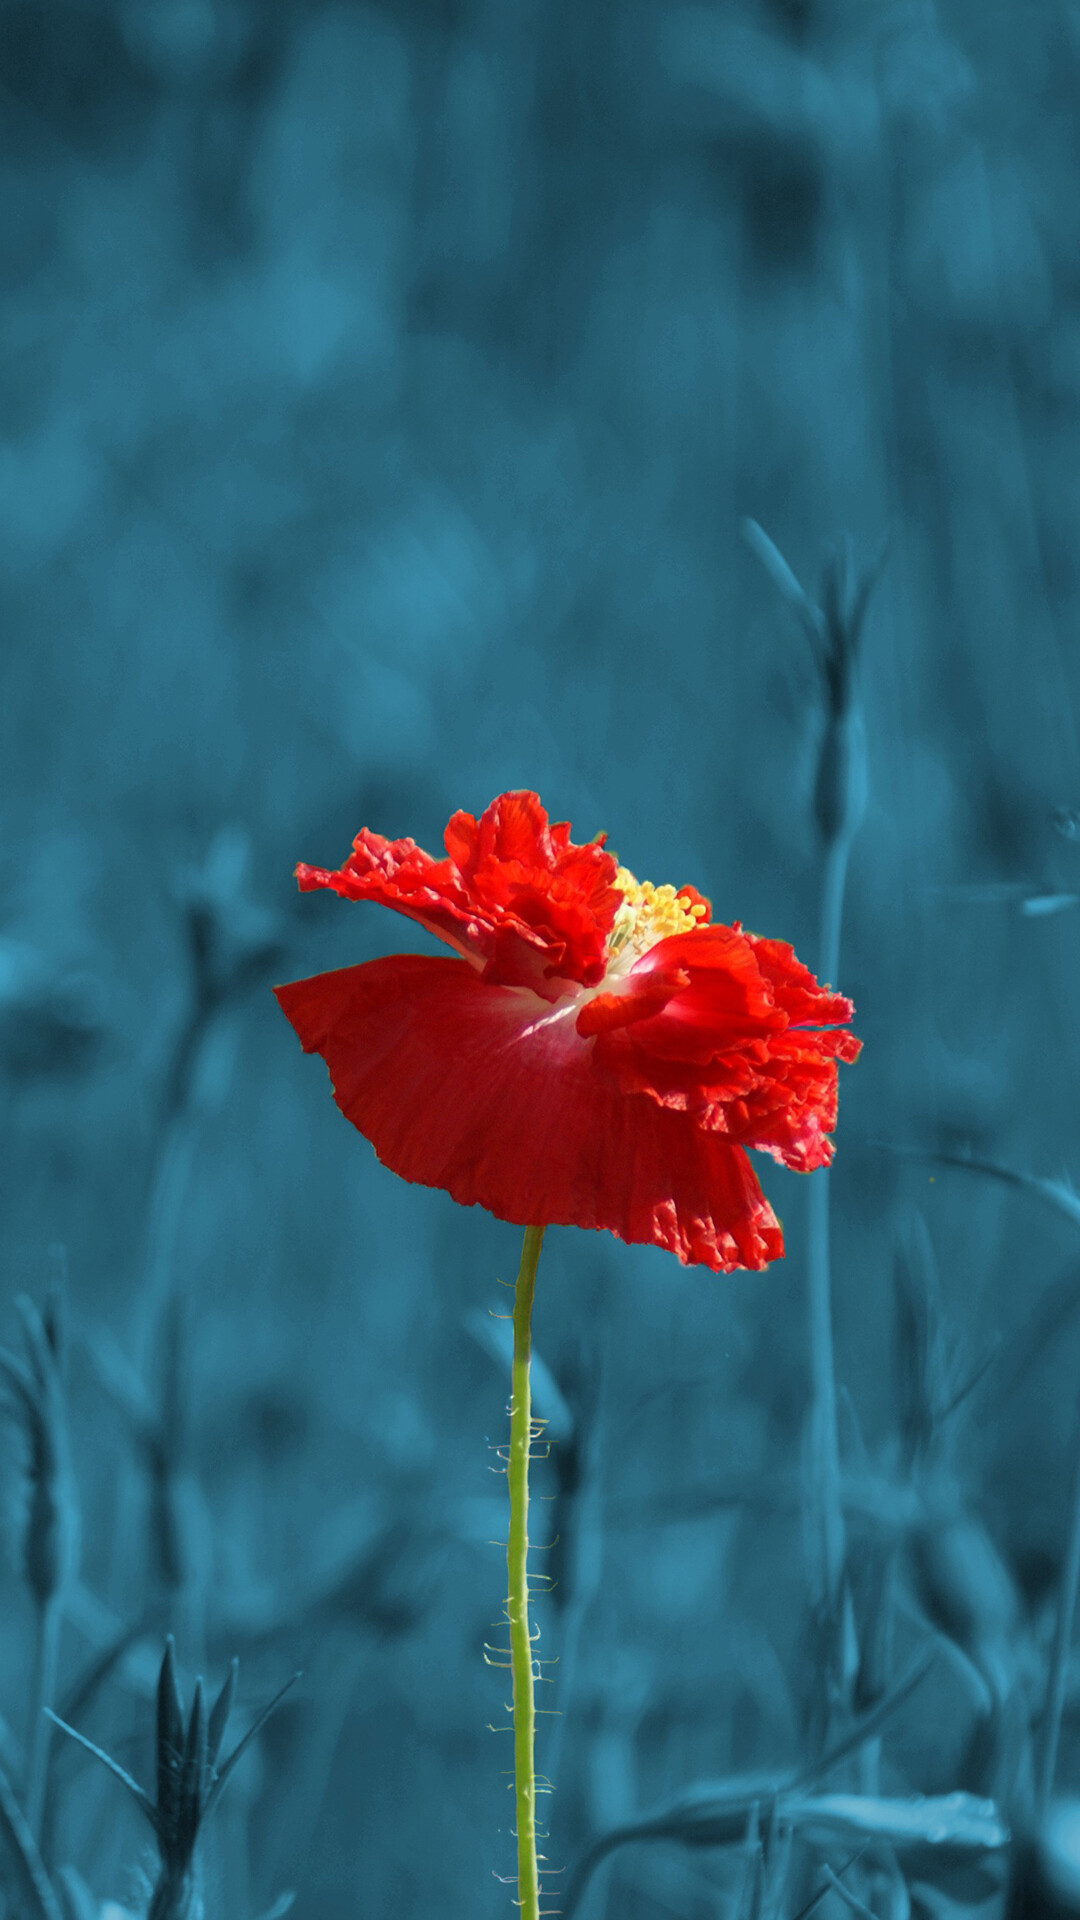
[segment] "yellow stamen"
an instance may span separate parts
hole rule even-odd
[[[692,903],[689,898],[667,883],[658,887],[649,881],[639,882],[627,868],[619,867],[613,884],[624,894],[624,904],[618,909],[608,943],[611,954],[618,954],[629,945],[638,953],[643,953],[663,939],[691,930],[707,917],[708,909],[702,902]]]

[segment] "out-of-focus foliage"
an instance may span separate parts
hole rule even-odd
[[[157,1859],[136,1810],[74,1744],[40,1736],[41,1700],[142,1782],[152,1779],[153,1699],[165,1634],[174,1633],[186,1699],[242,1661],[242,1727],[298,1666],[305,1675],[243,1761],[203,1842],[206,1919],[262,1920],[295,1893],[297,1920],[507,1914],[512,1846],[499,1680],[480,1659],[499,1609],[506,1370],[498,1342],[473,1337],[518,1259],[515,1230],[393,1181],[341,1119],[271,1001],[270,982],[398,949],[402,922],[292,891],[296,859],[337,865],[361,823],[434,847],[447,814],[524,785],[644,876],[701,886],[717,911],[819,960],[829,739],[855,707],[739,528],[754,521],[803,587],[858,578],[888,540],[858,645],[859,817],[848,860],[838,975],[867,1046],[844,1084],[830,1232],[846,1570],[837,1657],[860,1738],[826,1778],[776,1798],[807,1764],[818,1682],[803,1440],[809,1398],[806,1181],[766,1168],[790,1248],[784,1266],[719,1284],[660,1255],[567,1231],[548,1234],[535,1317],[553,1459],[536,1473],[559,1588],[537,1604],[555,1718],[541,1722],[554,1867],[610,1854],[583,1897],[583,1920],[819,1913],[994,1914],[1005,1902],[1000,1848],[944,1866],[908,1795],[1014,1828],[1017,1914],[1076,1888],[1074,1800],[1040,1826],[1050,1672],[1062,1693],[1056,1784],[1080,1791],[1076,1668],[1052,1649],[1068,1532],[1080,1322],[1077,746],[1080,468],[1080,14],[1073,0],[1014,6],[935,0],[458,0],[0,0],[0,591],[5,631],[0,966],[6,1418],[1,1429],[0,1846],[8,1913],[90,1920],[148,1911]],[[28,1582],[48,1478],[41,1409],[64,1436],[65,1557],[53,1585]],[[719,1783],[731,1845],[619,1844],[660,1808],[698,1806]],[[70,1351],[60,1367],[47,1303],[59,1247],[66,1249]],[[895,1693],[924,1654],[934,1678]]]

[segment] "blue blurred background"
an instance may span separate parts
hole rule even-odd
[[[517,1231],[392,1178],[339,1115],[271,999],[271,982],[424,943],[407,922],[293,888],[297,859],[337,866],[361,824],[438,849],[447,815],[522,785],[645,877],[699,885],[720,917],[784,939],[819,966],[824,837],[813,805],[830,710],[804,622],[740,529],[757,521],[814,598],[844,540],[859,570],[890,540],[859,651],[870,799],[852,849],[837,984],[855,999],[864,1057],[844,1078],[831,1210],[840,1439],[855,1563],[888,1568],[894,1669],[925,1634],[948,1655],[889,1725],[885,1790],[1004,1792],[970,1757],[986,1701],[1020,1701],[1014,1776],[1043,1696],[1065,1539],[1080,1352],[1076,1100],[1080,768],[1076,736],[1080,371],[1080,8],[849,0],[396,0],[4,0],[0,10],[0,442],[6,835],[0,894],[4,1344],[21,1350],[14,1298],[67,1290],[66,1408],[82,1546],[67,1570],[55,1700],[141,1780],[150,1781],[153,1681],[171,1629],[186,1689],[240,1656],[239,1729],[297,1667],[300,1681],[243,1764],[206,1839],[206,1913],[255,1920],[293,1887],[299,1920],[508,1914],[513,1857],[502,1675],[481,1663],[499,1608],[507,1364],[491,1333],[518,1255]],[[541,1723],[555,1864],[692,1781],[796,1763],[812,1706],[801,1467],[807,1406],[806,1181],[761,1164],[789,1241],[784,1265],[728,1280],[567,1228],[548,1234],[535,1317],[554,1451],[536,1481],[558,1519],[560,1588],[537,1606],[562,1718]],[[145,1910],[150,1836],[101,1767],[55,1736],[45,1853],[72,1919]],[[4,1523],[0,1766],[25,1779],[37,1613],[25,1579],[36,1467],[18,1392],[0,1433]],[[587,1890],[588,1920],[733,1913],[738,1861],[671,1843],[622,1849]],[[1000,1912],[1000,1888],[964,1895],[912,1870],[917,1913]],[[1070,1674],[1057,1779],[1080,1789]],[[859,1646],[884,1607],[854,1586]]]

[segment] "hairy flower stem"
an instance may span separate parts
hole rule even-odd
[[[810,1181],[808,1231],[809,1323],[812,1388],[811,1431],[813,1489],[817,1507],[815,1519],[821,1586],[820,1598],[830,1618],[838,1623],[845,1552],[845,1532],[841,1490],[837,1420],[837,1402],[831,1304],[829,1175],[822,1169]],[[845,832],[835,834],[827,845],[823,892],[819,971],[823,980],[834,984],[838,974],[840,940],[850,840]]]
[[[1036,1758],[1036,1816],[1040,1823],[1044,1819],[1052,1792],[1066,1688],[1077,1597],[1080,1586],[1080,1425],[1078,1421],[1072,1481],[1069,1532],[1064,1563],[1045,1707],[1039,1731]]]
[[[518,1871],[518,1905],[522,1920],[539,1920],[539,1881],[536,1839],[536,1786],[534,1756],[535,1715],[533,1654],[528,1611],[528,1470],[532,1432],[530,1383],[531,1315],[537,1266],[545,1228],[527,1227],[525,1233],[514,1299],[510,1445],[507,1469],[510,1503],[510,1515],[507,1548],[508,1594],[506,1608],[509,1630],[512,1683]]]
[[[29,1732],[26,1807],[27,1823],[35,1840],[40,1843],[42,1833],[53,1723],[46,1709],[53,1708],[56,1685],[61,1609],[59,1593],[44,1600],[37,1609],[34,1656],[30,1706],[31,1720]]]

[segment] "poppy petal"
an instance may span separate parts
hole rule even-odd
[[[494,985],[461,961],[421,956],[395,956],[279,987],[276,996],[307,1051],[320,1053],[328,1065],[337,1103],[389,1168],[403,1178],[443,1189],[461,1204],[477,1204],[515,1224],[567,1224],[606,1229],[626,1241],[657,1245],[714,1270],[763,1267],[783,1254],[782,1233],[741,1146],[696,1122],[692,1114],[625,1090],[598,1057],[596,1042],[581,1038],[575,1030],[576,996],[554,1006],[526,987]]]
[[[603,1005],[590,1030],[598,1033],[598,1055],[626,1092],[644,1094],[662,1105],[691,1113],[696,1123],[742,1145],[765,1151],[794,1170],[806,1172],[831,1163],[837,1108],[837,1059],[854,1060],[861,1045],[852,1035],[820,1023],[851,1018],[851,1003],[821,987],[785,943],[761,940],[735,927],[716,925],[669,937],[650,950],[634,967],[626,982],[627,994],[641,997],[642,1014],[635,1020],[603,1022]],[[679,973],[686,983],[649,1005],[649,982],[673,982]]]
[[[671,968],[651,972],[636,980],[633,974],[627,977],[622,991],[599,993],[584,1001],[575,1021],[577,1033],[584,1037],[624,1028],[660,1013],[676,993],[690,985],[690,975],[683,969]]]
[[[606,941],[624,896],[614,885],[616,862],[599,840],[578,846],[571,842],[567,823],[551,824],[537,796],[528,790],[499,795],[478,819],[462,811],[452,816],[444,835],[448,857],[437,861],[409,838],[391,841],[365,828],[357,835],[350,858],[336,871],[301,864],[296,871],[301,890],[327,887],[350,899],[375,901],[410,917],[483,968],[488,981],[526,985],[552,1000],[562,991],[558,980],[597,985],[607,968]]]

